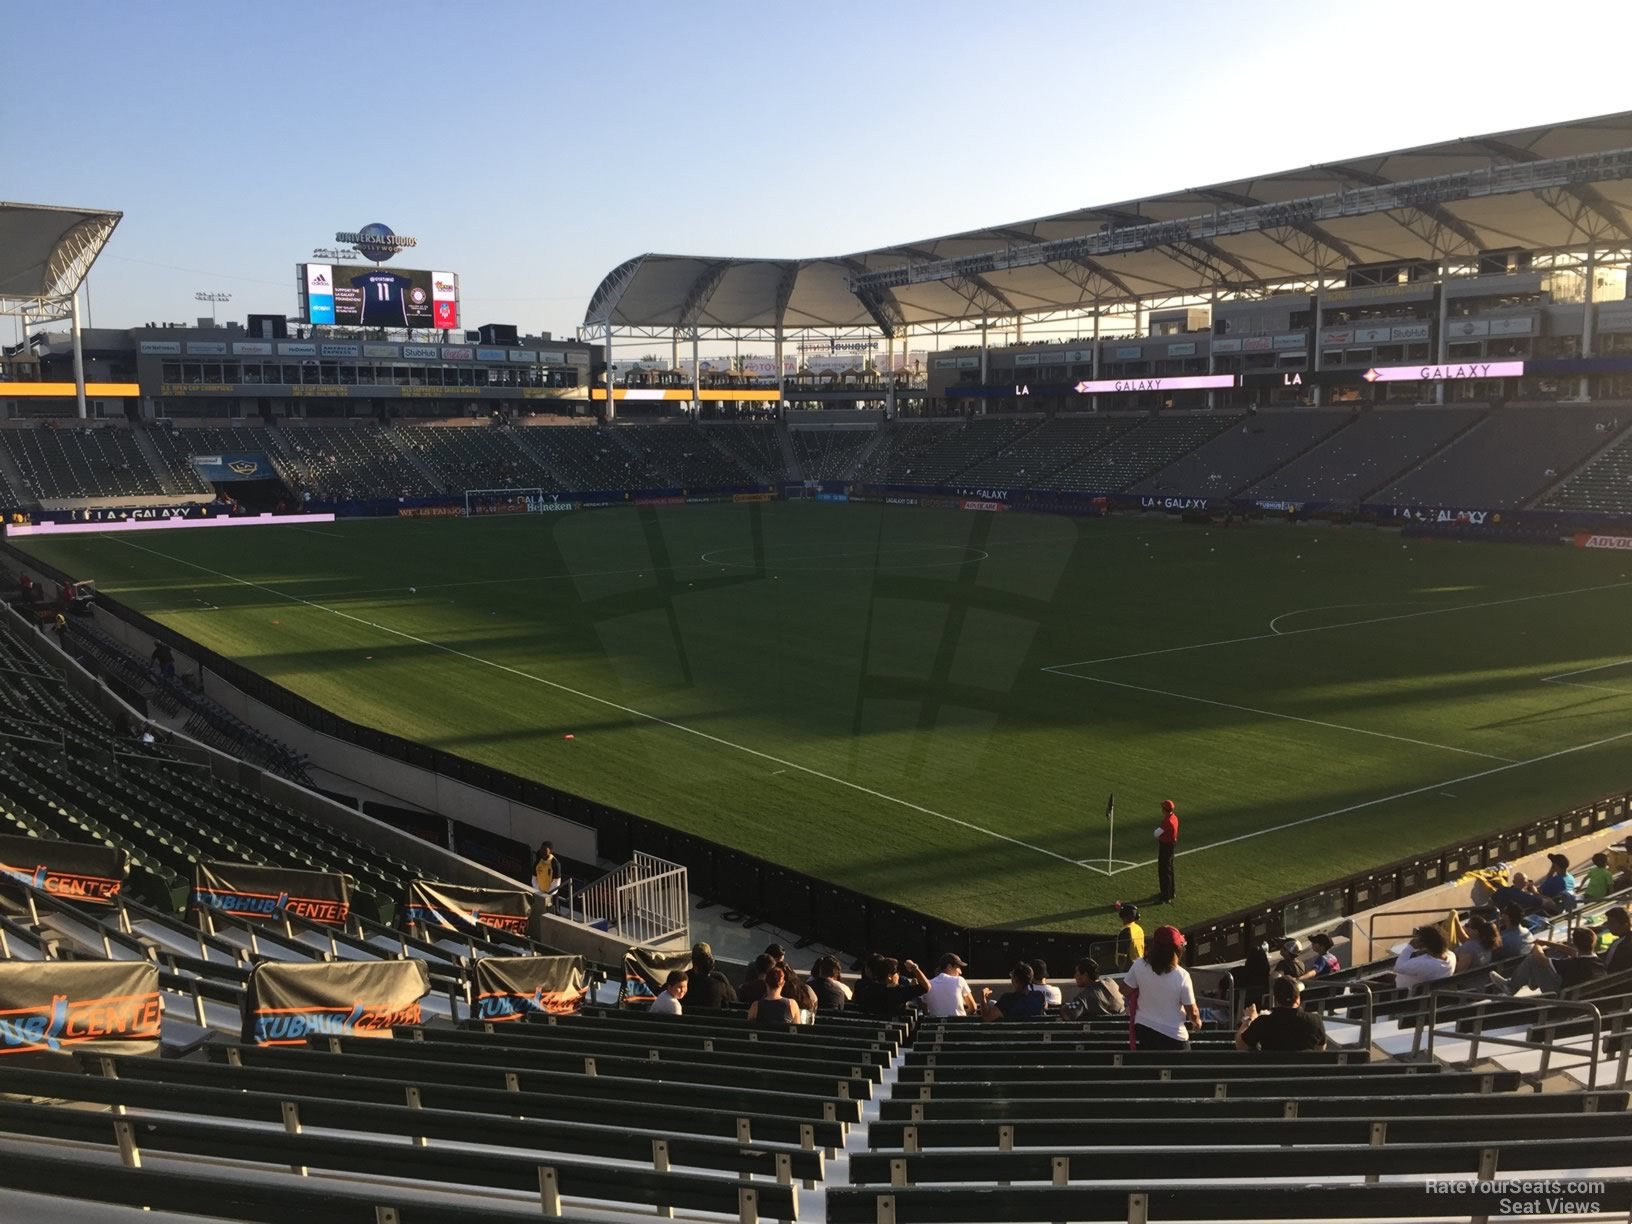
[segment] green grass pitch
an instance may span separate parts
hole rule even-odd
[[[865,892],[970,924],[1104,930],[1109,903],[1154,892],[1153,831],[1161,799],[1175,799],[1183,820],[1178,899],[1162,916],[1186,924],[1455,840],[1544,815],[1632,784],[1632,562],[1609,552],[1416,540],[1367,529],[1193,527],[1162,519],[1080,520],[1051,516],[795,503],[632,509],[476,520],[350,521],[329,525],[66,538],[34,546],[42,557],[342,715],[658,819]],[[1106,795],[1116,792],[1116,857],[1108,868]]]

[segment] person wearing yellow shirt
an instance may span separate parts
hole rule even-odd
[[[536,854],[533,872],[535,886],[548,898],[553,900],[560,887],[561,875],[559,860],[554,856],[552,842],[546,841],[540,845]]]
[[[1119,906],[1118,915],[1124,927],[1117,937],[1116,954],[1116,964],[1119,970],[1126,970],[1145,953],[1145,933],[1138,921],[1139,915],[1138,907],[1130,903]]]

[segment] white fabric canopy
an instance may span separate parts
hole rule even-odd
[[[1024,248],[1039,243],[1113,234],[1129,227],[1210,217],[1222,211],[1316,199],[1437,177],[1632,148],[1632,112],[1458,140],[1107,205],[838,257],[809,259],[755,259],[646,254],[621,264],[602,281],[586,310],[585,324],[661,328],[880,328],[1104,305],[1140,298],[1233,292],[1362,264],[1436,258],[1443,250],[1551,250],[1597,242],[1632,245],[1632,175],[1541,191],[1499,191],[1402,208],[1396,206],[1314,222],[1299,218],[1303,205],[1223,236],[1155,241],[1140,249],[953,276],[945,275],[859,291],[851,284],[857,276]]]
[[[0,202],[0,306],[16,311],[61,306],[80,285],[123,214],[117,212]]]

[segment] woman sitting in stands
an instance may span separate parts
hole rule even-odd
[[[1450,977],[1456,970],[1444,930],[1435,924],[1417,928],[1409,943],[1399,954],[1394,967],[1395,985],[1402,988],[1413,988]]]
[[[1188,1050],[1189,1031],[1201,1027],[1201,1018],[1191,977],[1178,961],[1186,942],[1182,933],[1172,926],[1161,926],[1149,935],[1144,956],[1133,963],[1122,983],[1122,990],[1127,999],[1132,1038],[1139,1050]]]
[[[1472,915],[1462,924],[1468,937],[1454,949],[1454,972],[1460,974],[1487,967],[1499,955],[1500,937],[1495,924],[1480,916]]]
[[[746,1018],[750,1025],[765,1027],[781,1027],[800,1023],[800,1009],[795,1001],[783,997],[782,993],[785,977],[784,971],[780,966],[772,965],[764,973],[765,993],[750,1005]]]

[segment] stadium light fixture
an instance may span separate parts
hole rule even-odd
[[[212,326],[216,321],[217,303],[231,302],[232,296],[230,292],[214,291],[194,291],[195,300],[209,302],[211,306]]]

